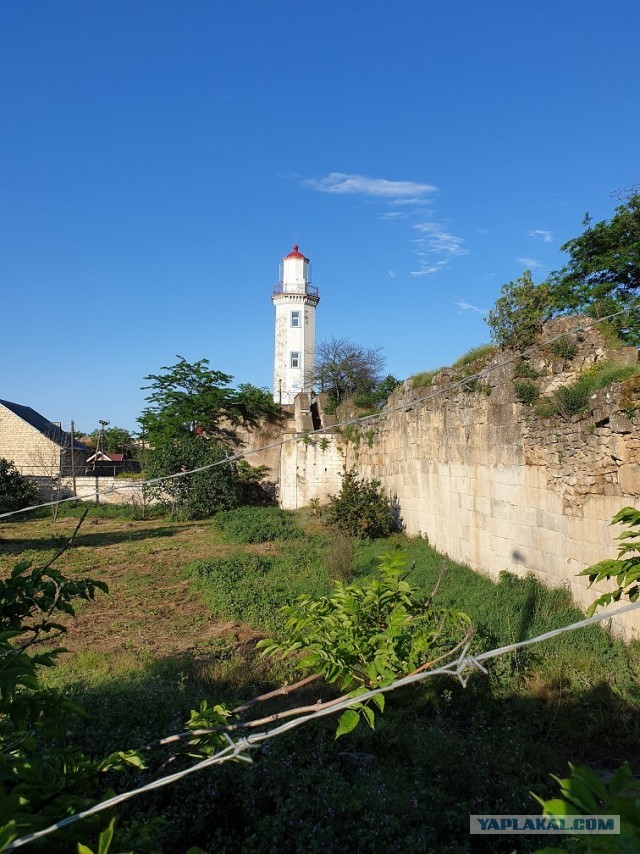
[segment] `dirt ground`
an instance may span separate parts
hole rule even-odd
[[[79,604],[75,618],[67,621],[68,633],[63,642],[69,653],[89,652],[159,657],[189,653],[199,655],[222,637],[235,646],[250,644],[261,635],[244,624],[216,620],[184,574],[184,568],[191,561],[229,552],[212,522],[174,522],[164,519],[136,521],[89,517],[81,525],[70,548],[54,564],[68,576],[88,576],[108,583],[109,595],[98,592],[95,602]],[[0,524],[0,574],[7,575],[18,560],[31,560],[34,566],[44,565],[70,539],[78,521],[75,517]]]

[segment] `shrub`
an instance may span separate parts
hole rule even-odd
[[[271,542],[277,540],[288,540],[299,538],[302,534],[292,514],[275,506],[269,507],[256,507],[248,506],[232,510],[219,512],[215,518],[215,522],[233,542],[248,544]]]
[[[515,363],[513,371],[513,379],[527,379],[534,380],[538,378],[539,376],[538,372],[533,368],[528,360],[524,358],[520,358]]]
[[[514,387],[517,398],[522,403],[526,405],[530,405],[538,399],[539,395],[539,391],[535,383],[529,380],[523,380],[514,382]]]
[[[0,457],[0,512],[10,512],[39,503],[39,492],[37,486],[18,472],[13,463]]]
[[[329,523],[358,538],[372,538],[389,536],[392,529],[392,516],[390,500],[382,493],[380,481],[375,480],[369,481],[358,478],[356,471],[352,469],[344,474],[340,494],[332,497],[326,511],[326,517]]]
[[[553,355],[559,358],[570,359],[574,358],[577,352],[577,345],[574,339],[568,335],[564,335],[551,341],[549,345],[549,349]]]

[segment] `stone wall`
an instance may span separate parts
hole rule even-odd
[[[387,404],[387,414],[357,430],[343,430],[345,466],[355,465],[362,476],[379,479],[389,495],[396,497],[407,534],[426,536],[435,548],[495,579],[503,569],[520,575],[531,572],[548,585],[566,585],[581,607],[590,604],[597,595],[576,574],[587,566],[617,553],[614,539],[621,531],[609,526],[612,516],[625,505],[640,507],[640,419],[630,412],[629,383],[612,386],[592,396],[587,414],[567,418],[538,416],[515,398],[512,364],[492,370],[480,383],[433,396],[459,376],[450,370],[439,373],[432,386],[421,389],[399,388]],[[572,359],[555,358],[547,351],[531,359],[531,365],[541,376],[537,383],[543,395],[571,382],[590,364],[609,360],[637,362],[635,348],[612,351],[595,330],[575,335],[577,351]],[[636,612],[621,618],[615,629],[630,638],[640,632],[640,618]],[[547,338],[575,325],[575,319],[560,319],[545,329]],[[505,359],[505,353],[492,358],[494,365]]]
[[[25,476],[38,477],[50,477],[57,476],[60,468],[60,446],[51,440],[3,405],[0,405],[0,456],[13,462],[17,470]]]

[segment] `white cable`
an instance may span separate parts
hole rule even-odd
[[[627,314],[640,307],[640,300],[635,304],[606,316],[579,325],[513,355],[496,364],[485,367],[477,373],[469,375],[443,388],[409,402],[369,415],[350,418],[329,427],[323,427],[307,432],[308,436],[322,435],[343,427],[375,420],[423,405],[425,402],[444,395],[475,380],[484,378],[491,373],[524,357],[530,356],[557,340],[571,333],[578,333],[623,314]],[[142,487],[192,475],[288,444],[299,440],[299,434],[291,436],[263,446],[231,455],[222,460],[189,470],[151,479],[138,481],[136,485]],[[82,496],[71,496],[63,499],[47,502],[0,514],[0,519],[6,518],[34,510],[87,499],[88,495]],[[115,492],[133,489],[131,485],[113,486],[99,495],[109,495]]]
[[[377,694],[390,692],[404,686],[416,683],[437,675],[450,675],[458,678],[464,688],[467,684],[470,672],[478,669],[487,674],[483,662],[527,646],[539,643],[565,633],[611,619],[621,614],[640,608],[640,602],[638,602],[573,623],[526,640],[511,644],[473,656],[468,654],[468,642],[457,659],[436,669],[424,671],[403,677],[386,686],[370,690],[355,697],[348,697],[333,706],[305,714],[265,731],[234,740],[225,732],[229,745],[214,755],[192,766],[101,802],[88,809],[70,816],[42,830],[20,837],[9,844],[4,851],[14,850],[79,820],[111,808],[138,795],[163,787],[205,768],[234,759],[252,762],[249,757],[242,755],[244,751],[254,749],[264,742],[315,719],[331,715],[372,698]]]

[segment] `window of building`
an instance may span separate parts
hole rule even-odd
[[[298,310],[291,312],[291,327],[300,327],[300,318],[301,312]]]
[[[299,361],[300,353],[297,351],[291,351],[290,356],[290,368],[299,368]]]

